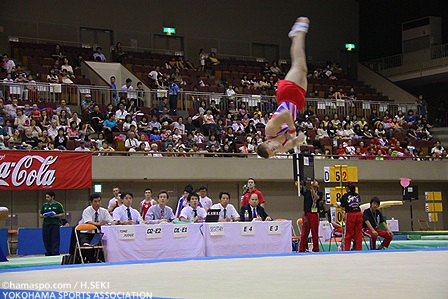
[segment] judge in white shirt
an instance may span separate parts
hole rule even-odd
[[[107,209],[101,207],[101,197],[99,193],[92,193],[89,198],[90,206],[84,209],[80,223],[80,224],[85,223],[92,224],[98,227],[107,224],[113,224],[113,220]]]
[[[219,218],[218,222],[227,222],[240,221],[240,216],[239,214],[233,205],[229,203],[230,199],[230,194],[227,192],[221,192],[219,195],[219,199],[220,203],[216,204],[215,204],[210,208],[213,209],[220,209]]]
[[[143,223],[139,211],[131,207],[132,202],[133,198],[133,194],[130,192],[124,192],[120,194],[123,203],[120,207],[116,208],[113,212],[113,216],[112,217],[116,224],[127,225],[138,224]]]
[[[199,195],[196,193],[192,193],[188,196],[187,201],[189,205],[182,209],[179,220],[185,222],[200,222],[204,221],[207,215],[206,209],[199,207]]]

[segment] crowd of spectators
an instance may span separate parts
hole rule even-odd
[[[88,94],[81,103],[83,114],[79,115],[68,107],[64,99],[55,110],[49,108],[39,109],[37,103],[29,103],[19,106],[17,99],[12,99],[11,103],[6,106],[0,98],[0,149],[53,150],[99,151],[100,156],[117,149],[133,152],[139,152],[148,156],[176,156],[187,157],[193,154],[208,157],[230,157],[236,154],[248,154],[255,153],[258,145],[265,140],[264,128],[270,117],[256,108],[252,113],[248,111],[244,102],[229,100],[228,110],[221,110],[213,99],[209,104],[203,100],[194,113],[184,118],[173,114],[168,98],[164,98],[160,105],[150,110],[146,115],[133,99],[128,101],[122,97],[116,106],[109,104],[104,112]],[[321,116],[314,113],[313,106],[309,106],[296,122],[297,129],[306,132],[310,153],[323,158],[393,160],[401,159],[430,160],[447,159],[447,153],[440,142],[431,141],[431,125],[426,122],[425,118],[418,118],[411,109],[405,115],[400,111],[393,117],[387,110],[379,115],[374,109],[368,119],[354,115],[348,115],[341,117],[337,114]]]
[[[177,94],[186,83],[180,71],[190,70],[195,71],[221,64],[215,53],[205,54],[202,49],[199,54],[199,68],[181,56],[168,59],[163,68],[156,66],[148,75],[152,88],[167,90],[169,95],[159,106],[152,108],[148,114],[142,113],[143,96],[130,100],[122,97],[115,83],[115,77],[110,77],[110,86],[114,91],[113,103],[104,112],[87,93],[83,99],[81,115],[71,111],[63,99],[56,110],[39,108],[31,102],[19,107],[17,99],[12,98],[12,103],[5,106],[1,100],[0,112],[1,138],[0,148],[19,149],[68,149],[98,151],[113,151],[117,143],[123,142],[125,150],[159,156],[159,152],[165,152],[169,156],[188,156],[190,152],[211,156],[229,156],[236,153],[255,153],[258,145],[265,140],[264,128],[274,107],[262,112],[256,108],[252,113],[248,111],[245,103],[233,98],[236,94],[250,90],[266,95],[267,90],[275,93],[278,80],[283,78],[285,73],[276,62],[264,64],[257,76],[244,75],[236,85],[228,85],[225,94],[228,99],[227,110],[221,111],[213,100],[209,103],[201,100],[195,112],[184,119],[176,116]],[[421,146],[415,146],[421,141],[428,141],[432,139],[429,125],[424,117],[417,117],[412,110],[392,116],[386,111],[380,115],[374,109],[368,119],[354,115],[340,116],[336,114],[319,116],[315,113],[311,105],[296,123],[297,127],[308,134],[308,143],[313,145],[312,153],[328,158],[350,159],[399,159],[406,158],[438,160],[446,158],[446,151],[439,145],[442,150],[437,150],[437,144],[430,150],[424,151]],[[71,78],[75,78],[73,69],[78,67],[83,58],[79,56],[73,68],[58,44],[52,54],[54,64],[47,77],[47,82],[72,84]],[[7,74],[4,82],[25,83],[30,86],[35,83],[32,74],[28,74],[7,55],[3,55],[2,68]],[[336,80],[342,73],[340,66],[329,62],[325,68],[317,68],[309,74],[310,78]],[[342,90],[337,91],[331,85],[327,95],[331,99],[343,99],[356,100],[356,93],[353,87],[348,91]],[[122,50],[120,42],[112,49],[113,61],[122,61],[128,54]],[[106,61],[102,49],[98,47],[91,58],[97,61]],[[131,79],[127,79],[120,91],[134,90]],[[207,84],[202,77],[197,77],[197,86],[203,86]],[[138,82],[135,90],[143,94],[142,82]]]

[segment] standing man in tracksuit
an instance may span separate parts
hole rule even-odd
[[[299,252],[305,252],[307,248],[307,240],[311,229],[313,244],[313,252],[319,252],[319,209],[320,203],[323,199],[323,193],[317,189],[319,189],[319,183],[315,180],[310,183],[310,189],[307,189],[304,182],[302,182],[301,187],[301,193],[304,197],[304,210],[302,218],[302,228],[301,232]]]
[[[347,193],[342,196],[341,201],[341,206],[344,210],[346,214],[346,230],[343,248],[344,251],[349,251],[352,240],[354,241],[354,250],[362,250],[362,235],[363,215],[360,208],[361,202],[360,195],[356,193],[356,187],[354,183],[350,182],[346,186]]]

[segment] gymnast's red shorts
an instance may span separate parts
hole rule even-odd
[[[284,102],[291,102],[296,105],[299,112],[303,109],[305,105],[305,99],[306,91],[302,88],[293,82],[288,80],[280,80],[278,83],[278,88],[276,93],[277,101],[279,105]]]

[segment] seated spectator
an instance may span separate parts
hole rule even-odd
[[[91,94],[83,94],[83,99],[81,103],[82,113],[83,119],[87,120],[90,113],[93,112],[93,108],[96,103],[93,100]]]
[[[172,74],[170,79],[171,79],[178,85],[186,85],[186,83],[183,79],[182,74],[181,74],[179,69],[176,68],[174,73]]]
[[[240,216],[237,211],[233,205],[229,203],[230,201],[230,194],[227,192],[220,192],[219,197],[219,203],[212,206],[211,209],[220,209],[219,218],[218,222],[227,222],[240,221]]]
[[[406,117],[405,118],[406,123],[409,125],[416,125],[417,123],[417,117],[414,113],[412,109],[408,110],[408,113]]]
[[[116,223],[118,225],[128,225],[139,224],[143,223],[140,213],[136,209],[132,208],[133,194],[130,192],[121,192],[120,197],[123,204],[113,210],[112,218]]]
[[[225,95],[231,98],[235,96],[237,93],[235,91],[233,86],[231,85],[229,85],[226,90],[225,93]],[[232,106],[233,111],[235,111],[234,102],[230,102],[232,103],[233,103],[233,108]],[[229,112],[232,113],[230,110],[230,103],[229,104]]]
[[[9,58],[8,54],[3,54],[3,68],[6,72],[7,74],[11,74],[15,72],[16,68],[16,66],[13,60]]]
[[[74,73],[73,68],[69,63],[69,62],[68,58],[64,58],[63,61],[63,65],[61,67],[62,70],[66,70],[68,76],[72,78],[76,78],[75,77]]]
[[[157,82],[159,78],[159,77],[163,78],[163,74],[160,70],[160,67],[158,66],[156,66],[155,69],[148,73],[148,77],[150,78],[151,82],[151,87],[153,88],[157,88],[158,85]]]
[[[22,73],[21,73],[17,75],[14,81],[16,83],[25,83],[29,81],[25,78],[27,77],[24,77]]]
[[[327,131],[324,126],[324,123],[322,122],[319,123],[319,128],[317,129],[316,138],[316,139],[329,138],[330,138]]]
[[[53,68],[49,70],[49,74],[47,76],[47,82],[50,83],[60,83],[60,79]]]
[[[355,132],[354,132],[350,123],[346,123],[344,126],[344,137],[347,138],[351,139],[355,138],[355,140],[357,136]]]
[[[206,219],[207,213],[205,209],[199,206],[199,195],[196,193],[192,193],[188,195],[187,199],[188,205],[182,209],[181,213],[180,214],[179,220],[185,222],[202,222]]]
[[[69,108],[66,104],[66,102],[65,100],[61,100],[60,104],[56,109],[56,114],[59,115],[60,115],[62,110],[65,110],[68,116],[71,117],[72,115],[70,107]]]
[[[102,125],[104,121],[103,115],[101,114],[100,110],[99,105],[95,104],[93,108],[93,113],[92,111],[89,115],[89,123],[92,127],[94,131],[98,132],[101,131]]]
[[[370,201],[370,208],[366,209],[363,213],[363,233],[371,238],[370,243],[370,249],[375,250],[376,248],[376,241],[378,236],[384,238],[383,242],[381,244],[378,248],[378,250],[389,247],[389,245],[393,237],[393,234],[390,230],[382,214],[379,210],[380,205],[380,201],[377,197],[373,197]],[[378,228],[381,223],[385,229],[385,231]]]
[[[155,83],[155,87],[153,87],[157,89],[161,89],[165,90],[168,89],[169,84],[167,80],[164,79],[164,76],[159,76],[156,81]]]
[[[133,131],[129,131],[128,134],[128,138],[126,138],[125,142],[125,146],[126,150],[132,152],[137,150],[139,146],[139,142],[134,132]]]
[[[7,73],[5,78],[4,78],[2,82],[7,83],[12,83],[15,81],[12,79],[12,75],[11,73]]]
[[[442,146],[440,141],[436,141],[430,152],[431,154],[435,153],[438,157],[441,157],[443,155],[443,151],[445,150],[443,146]]]
[[[34,148],[38,145],[38,137],[33,136],[31,128],[26,128],[25,131],[24,135],[22,138],[22,147],[30,150]]]
[[[80,69],[81,67],[81,65],[84,60],[82,54],[78,53],[76,56],[76,58],[74,60],[73,67],[76,69]]]
[[[257,221],[270,221],[273,219],[272,218],[268,216],[263,207],[259,205],[259,199],[257,194],[255,193],[254,193],[250,195],[249,204],[247,204],[241,207],[240,216],[240,220],[244,222]]]
[[[278,77],[283,73],[280,67],[278,66],[276,61],[273,61],[271,66],[270,69],[272,75]]]
[[[386,134],[386,132],[384,128],[384,125],[381,123],[380,122],[374,132],[374,137],[379,137]]]
[[[65,130],[69,125],[69,119],[65,110],[62,110],[60,115],[58,116],[60,117],[55,117],[58,121],[58,126],[63,127]]]
[[[115,113],[116,120],[119,122],[123,122],[125,119],[128,113],[125,109],[125,108],[124,104],[120,102],[118,106],[118,110]]]
[[[112,51],[113,59],[114,62],[119,62],[120,64],[123,60],[123,59],[128,57],[127,53],[122,49],[122,45],[121,42],[117,42],[116,45]]]
[[[14,120],[14,125],[16,129],[20,130],[24,130],[29,127],[30,123],[30,118],[25,115],[24,114],[22,109],[18,108],[16,112],[17,114],[16,118]]]
[[[52,68],[55,72],[56,75],[60,75],[61,69],[61,62],[59,60],[55,60],[53,65]]]
[[[157,143],[153,143],[150,145],[150,149],[151,148],[149,152],[152,153],[151,156],[152,157],[163,157],[163,155],[159,153],[156,152],[159,152],[158,145]]]
[[[249,80],[247,75],[243,75],[242,79],[241,80],[241,86],[244,88],[249,88],[251,87],[251,83],[250,80]]]
[[[165,63],[165,69],[175,69],[176,67],[176,62],[177,64],[175,57],[171,57],[169,61]]]
[[[161,223],[172,222],[175,218],[172,210],[167,204],[169,200],[169,196],[167,191],[160,191],[158,195],[158,199],[157,200],[158,204],[152,205],[148,210],[145,217],[145,221],[150,224],[156,224]]]
[[[80,145],[74,149],[76,150],[74,151],[90,151],[90,148],[86,146],[86,141],[84,140],[80,140]]]
[[[79,135],[77,122],[73,121],[71,123],[70,121],[70,125],[67,129],[67,137],[71,140],[79,140]]]
[[[62,50],[61,46],[58,44],[56,44],[54,50],[51,55],[51,59],[52,58],[55,60],[60,60],[62,61],[66,56]]]
[[[363,134],[363,137],[367,139],[370,139],[374,138],[374,137],[368,125],[365,125],[362,130]]]
[[[130,126],[133,125],[136,127],[137,127],[137,125],[135,121],[133,120],[131,115],[129,114],[128,113],[125,117],[123,124],[123,131],[128,132],[130,130]]]
[[[149,123],[149,128],[150,126],[151,130],[154,128],[162,129],[161,128],[161,124],[158,120],[156,115],[152,115],[151,120]],[[169,108],[165,108],[168,110],[169,110]],[[163,113],[163,108],[162,111],[161,113]]]
[[[56,137],[55,135],[54,142],[54,148],[57,149],[62,150],[66,150],[67,144],[68,139],[63,128],[62,127],[58,129],[58,133]]]
[[[67,73],[67,70],[66,69],[62,69],[62,71],[60,73],[60,79],[59,79],[61,83],[68,84],[72,84],[74,83],[70,78]]]
[[[33,117],[30,121],[30,125],[29,127],[31,130],[33,136],[37,138],[41,136],[42,134],[42,130],[38,125],[38,123]]]
[[[220,61],[216,58],[216,54],[215,52],[211,52],[208,58],[209,60],[209,62],[211,66],[215,66],[220,64]]]
[[[99,62],[104,62],[106,61],[106,57],[105,56],[102,52],[102,48],[101,47],[97,47],[94,53],[93,54],[93,60]]]

